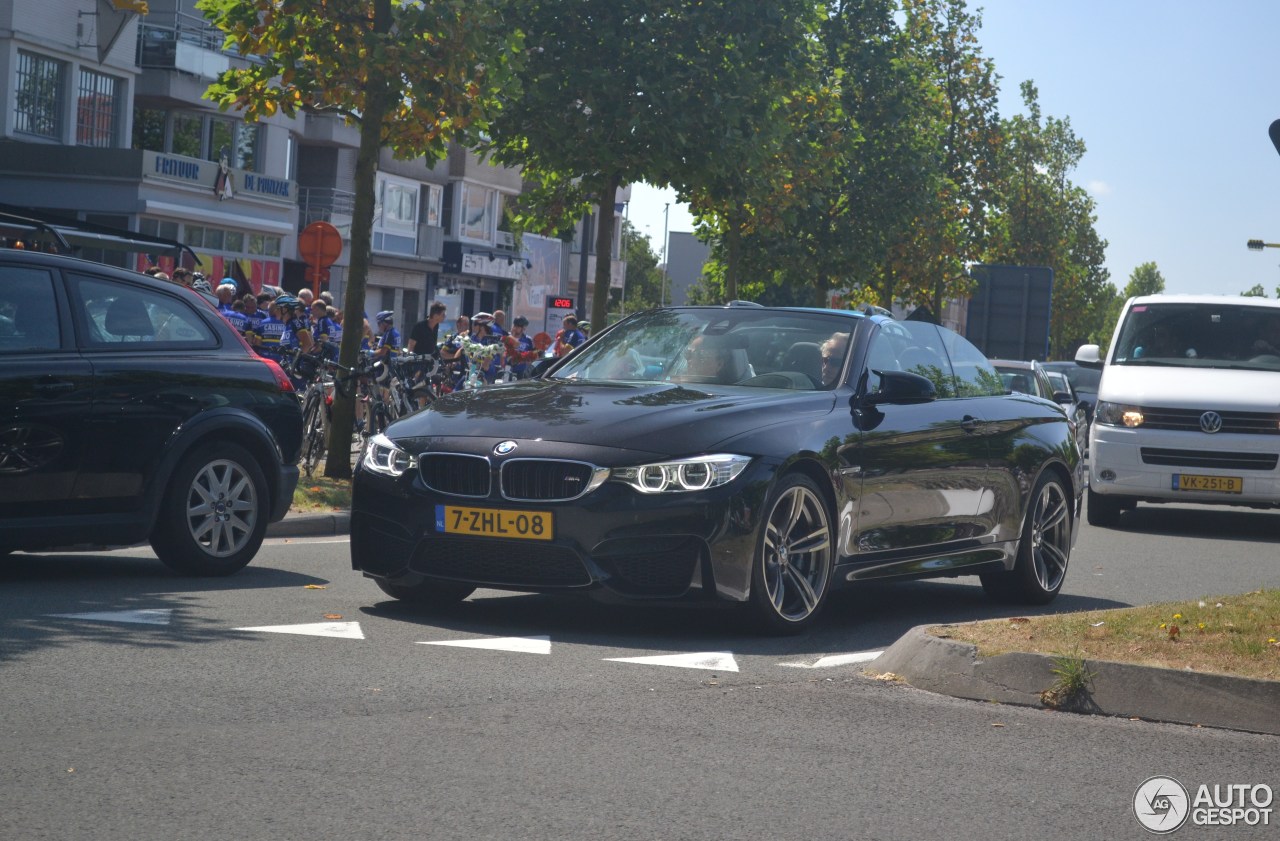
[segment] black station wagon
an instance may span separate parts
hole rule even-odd
[[[149,541],[164,564],[184,574],[217,575],[235,572],[253,559],[269,523],[285,516],[297,481],[302,414],[291,384],[279,366],[256,355],[202,295],[177,284],[64,256],[5,249],[0,250],[0,554],[84,545],[111,546]]]

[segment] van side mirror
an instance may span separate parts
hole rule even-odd
[[[1099,344],[1087,344],[1081,346],[1077,351],[1075,357],[1075,362],[1083,367],[1094,369],[1099,369],[1103,368],[1103,361],[1101,357]]]

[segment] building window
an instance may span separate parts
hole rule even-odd
[[[174,115],[173,122],[172,144],[170,149],[156,151],[168,151],[175,154],[200,159],[204,157],[202,153],[202,120],[199,115],[180,113]]]
[[[62,132],[61,108],[65,66],[62,62],[40,55],[19,51],[16,76],[15,121],[15,131],[59,140]]]
[[[83,67],[80,72],[79,93],[77,103],[77,144],[98,147],[112,147],[116,145],[119,132],[121,105],[120,91],[122,86],[119,79]]]
[[[165,126],[167,114],[163,110],[139,108],[134,108],[132,148],[136,150],[146,150],[161,152],[165,150]]]
[[[442,223],[441,216],[441,211],[443,190],[441,186],[428,184],[425,188],[425,204],[424,221],[427,226],[440,227]]]
[[[373,250],[386,253],[417,255],[417,213],[421,185],[417,182],[379,174],[377,188],[377,202],[373,230]]]
[[[256,165],[259,130],[260,126],[219,118],[209,118],[207,160],[219,161],[225,151],[230,167],[253,171],[258,171]]]
[[[495,234],[497,191],[468,184],[463,184],[461,192],[461,215],[459,227],[459,237],[489,244],[493,242]]]

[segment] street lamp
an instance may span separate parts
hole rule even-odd
[[[1276,248],[1280,247],[1280,243],[1268,243],[1258,239],[1251,239],[1247,241],[1247,246],[1249,250],[1261,251],[1265,248]]]

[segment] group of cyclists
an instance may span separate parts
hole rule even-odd
[[[518,315],[508,326],[503,310],[456,316],[453,330],[442,335],[441,327],[447,318],[447,305],[437,300],[429,306],[427,317],[413,325],[406,339],[396,327],[394,311],[378,311],[372,321],[363,317],[361,349],[373,362],[386,361],[409,354],[417,358],[431,357],[445,371],[444,390],[456,390],[475,384],[525,378],[530,374],[533,364],[545,355],[561,356],[586,341],[590,325],[570,315],[564,318],[563,328],[552,338],[540,333],[538,342],[528,333],[529,319]],[[281,362],[305,353],[336,362],[345,320],[327,291],[316,294],[306,287],[295,294],[239,293],[242,285],[229,276],[213,287],[199,272],[179,267],[168,279],[218,297],[218,310],[260,355]],[[503,346],[492,351],[481,350],[494,344]]]

